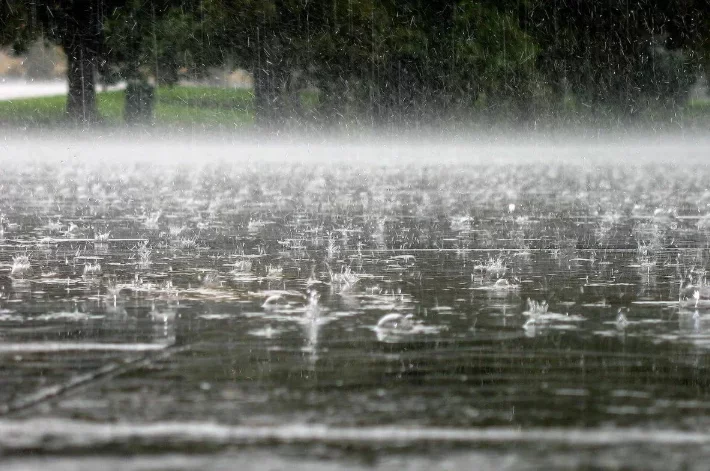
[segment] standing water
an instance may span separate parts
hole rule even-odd
[[[555,146],[533,145],[240,145],[189,141],[121,143],[97,138],[94,142],[8,141],[2,144],[0,262],[0,450],[4,470],[51,466],[55,469],[153,469],[376,468],[563,469],[578,467],[661,469],[698,466],[710,457],[710,355],[710,193],[707,143]]]

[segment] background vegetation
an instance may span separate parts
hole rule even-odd
[[[67,117],[87,123],[124,118],[136,120],[196,119],[197,114],[212,116],[219,122],[254,122],[265,127],[310,123],[317,126],[347,125],[409,127],[488,121],[536,127],[539,122],[565,122],[583,118],[588,122],[625,123],[640,119],[662,120],[701,114],[701,106],[688,110],[690,87],[710,69],[710,3],[699,0],[613,0],[599,3],[574,0],[377,0],[126,0],[8,1],[0,2],[0,42],[22,52],[38,38],[61,46],[68,57],[69,94],[63,105]],[[170,89],[183,78],[199,78],[212,67],[246,68],[253,76],[253,92]],[[32,119],[52,121],[59,118],[46,110],[52,100],[10,104]],[[121,82],[128,83],[123,104],[116,93],[95,99],[96,84]],[[160,85],[157,100],[151,86]]]

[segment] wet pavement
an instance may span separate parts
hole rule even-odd
[[[251,146],[248,159],[192,161],[158,154],[156,163],[77,158],[85,149],[41,161],[5,161],[0,176],[2,224],[0,247],[0,454],[4,469],[73,469],[316,468],[561,469],[575,468],[698,469],[710,450],[708,377],[710,336],[710,290],[706,281],[710,240],[710,170],[701,158],[682,166],[635,161],[623,166],[613,161],[637,156],[617,149],[617,156],[594,162],[541,156],[516,164],[479,155],[442,166],[431,160],[373,159],[335,164],[331,146],[323,149],[326,161],[259,155]],[[32,151],[15,142],[7,148],[19,155]]]

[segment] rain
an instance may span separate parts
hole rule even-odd
[[[710,454],[710,281],[710,182],[709,7],[703,2],[450,1],[300,0],[74,1],[52,2],[0,0],[0,461],[3,469],[445,469],[704,469]]]

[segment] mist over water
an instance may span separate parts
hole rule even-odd
[[[109,128],[80,131],[68,129],[29,130],[6,133],[0,141],[0,160],[6,165],[31,166],[45,162],[75,162],[87,165],[102,165],[107,162],[116,164],[140,162],[150,165],[185,164],[200,166],[209,163],[214,165],[253,164],[268,162],[324,166],[348,164],[353,165],[395,165],[399,163],[468,165],[522,163],[585,165],[622,163],[626,165],[663,164],[703,164],[710,148],[710,139],[703,133],[665,133],[596,131],[588,129],[578,132],[563,128],[553,133],[515,132],[508,129],[480,133],[430,132],[336,133],[270,132],[231,133],[190,128],[160,129]]]

